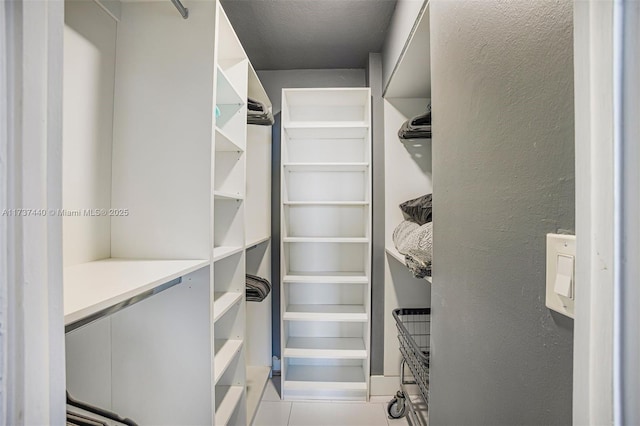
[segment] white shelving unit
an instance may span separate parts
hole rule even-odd
[[[184,20],[170,2],[125,1],[104,3],[97,1],[65,1],[64,67],[63,206],[67,214],[63,221],[64,284],[64,320],[66,328],[67,389],[75,397],[133,419],[140,424],[236,425],[249,424],[257,405],[254,389],[264,385],[269,374],[271,351],[260,342],[257,346],[247,341],[247,318],[251,318],[245,299],[245,274],[254,257],[245,251],[249,236],[266,245],[271,231],[261,222],[248,221],[246,210],[263,202],[262,188],[249,183],[269,180],[271,128],[259,129],[259,140],[248,141],[247,95],[271,105],[218,0],[209,0],[189,3],[189,19]],[[255,357],[249,350],[258,350],[269,363],[247,365]]]
[[[364,400],[368,398],[370,335],[370,292],[371,178],[370,89],[284,89],[282,97],[282,175],[281,272],[283,287],[281,293],[281,321],[283,399],[327,399]]]
[[[409,37],[384,93],[384,145],[385,185],[384,189],[385,205],[385,245],[386,257],[384,277],[385,283],[384,298],[385,302],[384,321],[384,375],[387,379],[375,384],[384,393],[391,394],[397,387],[396,382],[400,372],[401,355],[399,349],[396,324],[391,312],[396,308],[430,307],[431,279],[415,279],[407,267],[405,259],[395,247],[392,237],[394,229],[401,223],[404,218],[399,206],[402,202],[433,192],[432,178],[431,139],[421,139],[403,141],[398,138],[397,131],[406,120],[424,112],[430,100],[431,89],[429,53],[430,49],[429,34],[429,5],[425,7],[417,18],[415,29]],[[386,387],[389,382],[392,387]]]

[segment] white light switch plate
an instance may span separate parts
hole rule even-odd
[[[574,301],[576,292],[575,273],[576,240],[574,235],[547,234],[546,255],[546,306],[551,309],[570,317],[574,319]]]

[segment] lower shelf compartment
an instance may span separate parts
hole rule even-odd
[[[242,398],[244,391],[244,386],[216,386],[215,393],[215,404],[216,408],[215,417],[215,425],[227,425]]]
[[[367,400],[367,380],[362,366],[337,366],[315,365],[291,365],[286,368],[285,378],[283,380],[283,387],[284,399],[322,399],[345,400]]]
[[[270,376],[271,368],[267,366],[247,366],[247,377],[246,381],[247,389],[247,424],[252,424]]]
[[[363,338],[327,337],[289,337],[286,344],[284,352],[284,357],[291,358],[325,358],[348,359],[367,359],[367,353]]]
[[[288,321],[333,321],[356,322],[366,322],[368,319],[368,315],[365,309],[364,305],[323,305],[301,304],[288,305],[283,315],[283,320]]]

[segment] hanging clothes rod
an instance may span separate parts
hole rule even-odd
[[[181,15],[184,19],[187,19],[189,15],[189,11],[188,8],[184,7],[180,0],[171,0],[171,1],[178,10]]]

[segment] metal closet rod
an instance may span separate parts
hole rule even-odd
[[[180,0],[170,0],[173,4],[178,10],[181,15],[184,19],[187,19],[189,15],[189,11],[188,8],[184,7]]]

